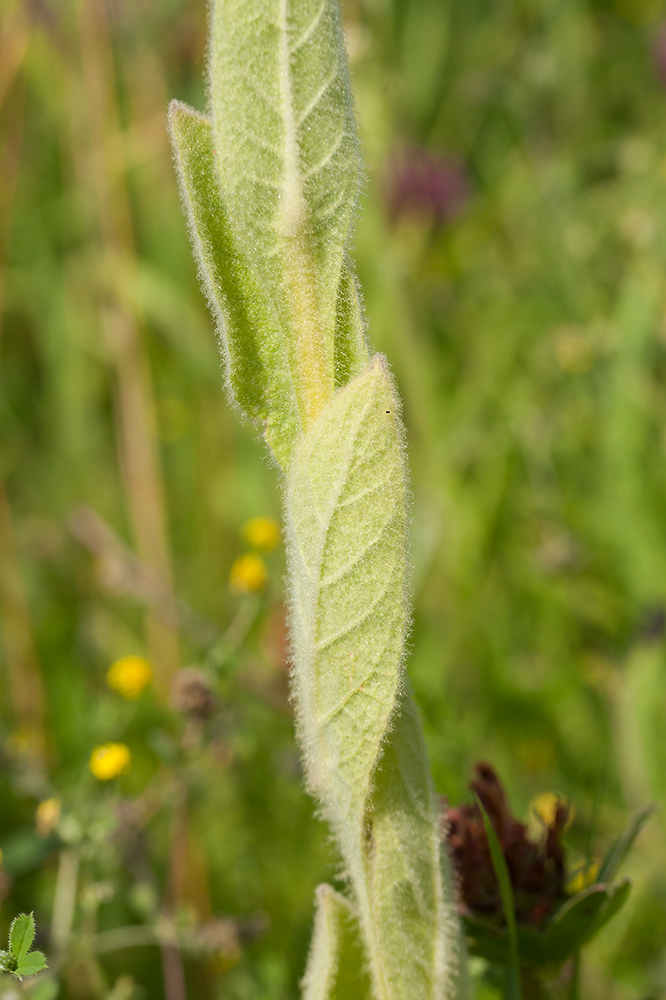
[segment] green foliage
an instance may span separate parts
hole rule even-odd
[[[216,176],[212,129],[208,120],[175,101],[170,107],[169,120],[183,198],[188,211],[192,239],[202,278],[212,310],[217,319],[220,341],[225,359],[228,380],[235,398],[243,410],[254,419],[264,423],[266,438],[281,465],[286,466],[301,423],[291,361],[274,309],[251,265],[244,256],[232,227]]]
[[[340,276],[359,184],[359,154],[337,0],[263,0],[250,4],[237,0],[222,0],[214,4],[210,67],[212,120],[217,152],[217,174],[232,221],[261,281],[271,293],[297,376],[297,391],[305,425],[333,390],[335,319]]]
[[[38,973],[47,968],[46,959],[43,953],[39,951],[30,951],[35,935],[35,922],[32,914],[21,914],[14,919],[11,925],[7,951],[0,951],[0,970],[11,974],[20,980]]]
[[[493,867],[499,887],[503,911],[506,923],[506,933],[508,940],[508,977],[506,995],[508,1000],[521,1000],[522,996],[521,985],[521,966],[514,898],[508,866],[496,833],[482,804],[478,799],[478,804],[482,817]]]
[[[338,392],[317,422],[299,442],[287,479],[285,504],[290,555],[292,640],[294,647],[294,683],[298,701],[298,716],[309,782],[349,854],[354,858],[362,836],[363,814],[374,771],[400,686],[406,615],[406,485],[398,429],[397,401],[381,361],[375,361],[369,370]]]
[[[220,0],[214,6],[211,57],[212,135],[207,122],[179,105],[171,106],[171,130],[198,257],[215,312],[232,317],[224,333],[230,381],[254,396],[255,411],[270,413],[268,439],[276,435],[278,459],[290,455],[285,492],[294,688],[308,781],[338,839],[357,906],[376,1000],[458,997],[459,933],[449,885],[443,883],[442,867],[446,868],[425,748],[402,674],[407,615],[406,568],[407,496],[397,398],[381,359],[367,363],[357,291],[343,258],[358,186],[358,155],[337,2],[239,3]],[[321,910],[305,989],[324,989],[341,961],[328,910]],[[280,320],[280,330],[251,314],[264,289]],[[302,432],[295,436],[294,400],[298,407]],[[295,395],[282,391],[290,376]]]
[[[285,679],[280,550],[268,556],[266,591],[239,600],[228,588],[229,568],[244,549],[240,526],[252,514],[278,515],[281,501],[270,464],[222,397],[214,338],[191,260],[164,129],[164,104],[170,94],[205,109],[202,57],[208,35],[206,4],[3,0],[0,48],[0,491],[10,506],[0,529],[0,891],[3,934],[15,913],[34,908],[40,926],[50,926],[59,855],[72,847],[82,858],[74,917],[87,956],[107,929],[151,931],[164,900],[168,872],[182,872],[179,805],[185,796],[195,871],[175,886],[177,916],[188,929],[216,916],[268,915],[271,931],[223,957],[187,952],[187,994],[234,1000],[296,1000],[308,948],[313,893],[341,864],[302,790]],[[438,792],[460,802],[475,758],[495,762],[523,815],[541,791],[560,791],[576,805],[567,847],[576,862],[605,855],[629,813],[666,795],[666,662],[658,612],[666,579],[664,334],[666,98],[652,58],[661,25],[646,18],[650,4],[608,0],[443,3],[438,0],[351,0],[343,8],[367,174],[349,254],[353,254],[374,347],[387,355],[403,400],[413,481],[414,619],[410,634],[410,672]],[[623,912],[585,947],[580,995],[590,1000],[664,996],[663,929],[666,922],[666,838],[662,808],[635,846],[626,869],[634,885]],[[163,503],[169,559],[179,618],[180,661],[205,667],[219,702],[200,743],[155,691],[127,704],[104,685],[108,665],[128,651],[154,658],[155,608],[173,623],[175,604],[160,605],[153,572],[136,575],[148,551],[132,511],[145,509],[151,535]],[[127,948],[75,965],[70,942],[57,965],[62,1000],[94,994],[165,996],[159,947]],[[413,148],[462,163],[468,197],[455,218],[393,209],[394,163]],[[336,368],[336,389],[366,368],[359,306],[340,284],[336,325],[352,348]],[[100,514],[135,562],[110,548],[91,556],[69,532],[71,513],[83,502]],[[92,782],[87,766],[92,747],[111,739],[128,743],[133,765],[113,788]],[[29,677],[32,703],[39,701],[31,661],[48,697],[42,750],[22,709],[15,678]],[[158,492],[128,476],[128,449],[147,438],[158,470]],[[35,832],[35,810],[52,795],[62,799],[62,823],[46,838]],[[480,959],[471,962],[475,994],[488,1000],[501,996]],[[238,396],[239,406],[259,421],[268,419],[266,402]],[[139,885],[125,863],[145,847]],[[123,400],[132,404],[131,433],[123,438]],[[557,1000],[566,992],[557,977],[548,987]],[[132,369],[132,330],[140,364]]]
[[[654,812],[656,808],[653,804],[644,808],[637,813],[617,840],[609,850],[600,867],[597,878],[599,882],[608,882],[614,877],[618,869],[632,848],[637,837]]]
[[[303,1000],[370,1000],[371,988],[367,973],[357,917],[347,899],[325,883],[317,889],[317,910],[310,954],[303,982]]]

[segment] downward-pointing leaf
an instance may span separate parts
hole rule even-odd
[[[216,178],[212,128],[208,120],[183,104],[172,102],[169,114],[170,128],[180,183],[189,219],[191,237],[211,309],[217,320],[220,341],[226,361],[227,377],[234,396],[243,410],[252,418],[264,424],[266,437],[281,465],[286,468],[294,439],[301,427],[296,391],[290,359],[275,311],[263,291],[255,271],[238,244]]]
[[[303,1000],[370,1000],[371,994],[357,919],[351,906],[347,900],[325,883],[317,889],[317,909],[312,945],[303,982]]]
[[[35,934],[35,921],[32,913],[30,914],[22,914],[15,918],[11,926],[9,940],[9,949],[12,956],[19,962],[23,959],[30,949],[34,940]]]

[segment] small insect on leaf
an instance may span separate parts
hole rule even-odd
[[[11,926],[9,940],[9,950],[12,956],[19,962],[27,955],[33,942],[35,935],[35,921],[32,913],[30,914],[22,914],[15,918]]]

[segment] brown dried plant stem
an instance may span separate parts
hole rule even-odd
[[[0,622],[7,668],[10,704],[16,721],[29,740],[29,749],[43,757],[46,752],[46,701],[41,670],[38,657],[14,534],[12,514],[4,486],[0,481]]]
[[[87,0],[79,6],[80,48],[85,92],[87,96],[87,127],[91,143],[80,163],[80,180],[89,184],[104,251],[100,256],[103,285],[99,294],[106,297],[106,307],[100,310],[110,360],[115,370],[115,419],[118,451],[139,557],[166,587],[171,588],[171,572],[160,462],[153,429],[154,400],[150,372],[142,342],[140,323],[125,297],[119,263],[134,257],[133,223],[126,186],[125,168],[114,163],[109,151],[119,147],[120,129],[115,94],[116,82],[106,9],[103,0]],[[146,616],[147,639],[159,686],[164,695],[179,665],[177,631],[150,612]]]

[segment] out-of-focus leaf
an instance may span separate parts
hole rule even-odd
[[[507,926],[508,940],[508,967],[507,1000],[519,1000],[522,996],[520,973],[520,958],[515,913],[515,902],[508,867],[500,844],[494,829],[481,801],[477,799],[478,805],[482,816],[494,871],[498,881],[504,914]]]
[[[628,897],[631,890],[631,884],[630,880],[626,879],[621,882],[608,887],[609,891],[605,905],[601,909],[595,922],[589,931],[586,940],[588,940],[605,926],[619,911],[624,905]]]
[[[555,965],[561,964],[583,944],[592,934],[602,909],[611,897],[613,887],[602,885],[595,885],[574,896],[556,913],[545,934],[544,950],[546,960]]]
[[[463,919],[470,953],[506,967],[510,952],[509,938],[506,926],[502,927],[474,916],[466,915]],[[544,965],[544,937],[538,930],[518,924],[516,929],[521,968],[537,968]]]
[[[598,874],[598,882],[603,883],[610,881],[614,876],[618,868],[630,850],[636,838],[656,808],[656,804],[650,804],[638,812],[632,819],[628,826],[611,848],[603,861]]]
[[[55,1000],[60,991],[60,986],[57,979],[46,977],[40,977],[30,989],[26,991],[26,1000]]]
[[[54,848],[56,842],[51,838],[39,838],[32,827],[20,829],[1,844],[4,869],[10,877],[15,878],[39,867]]]

